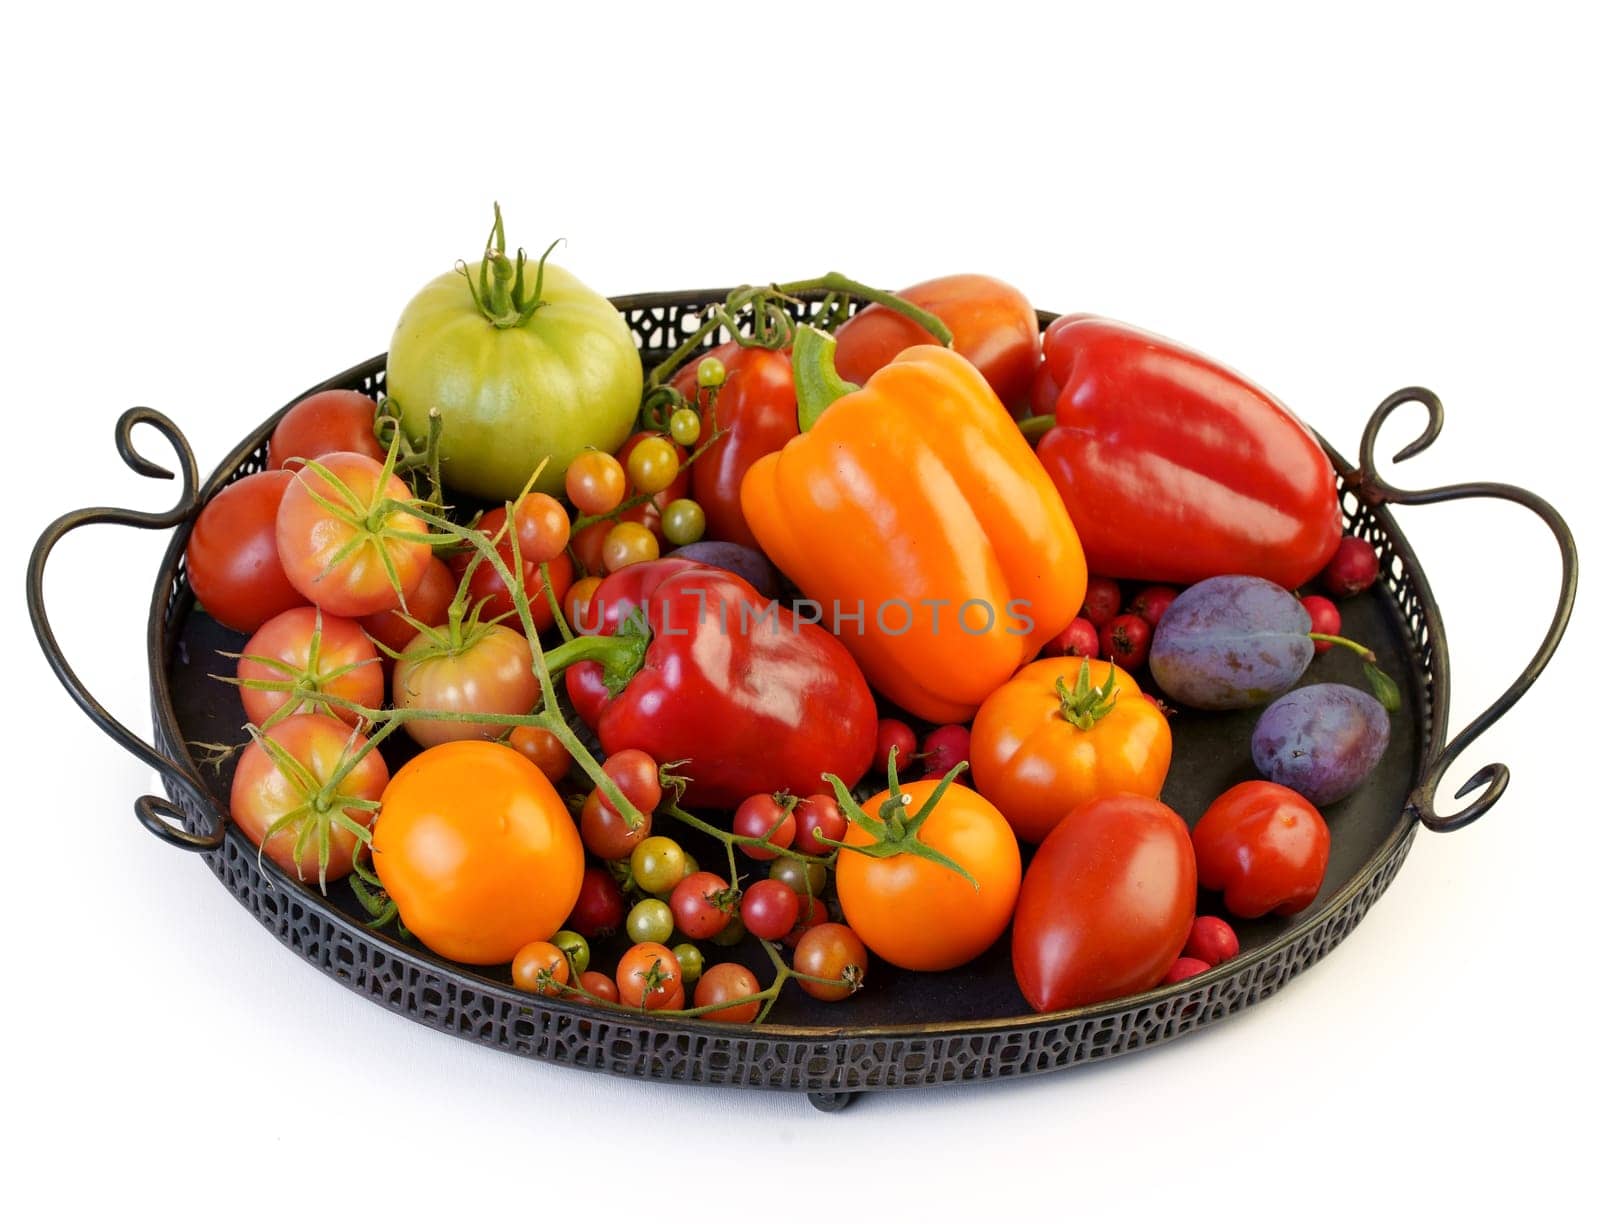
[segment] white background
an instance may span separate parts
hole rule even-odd
[[[178,1219],[297,1212],[407,1218],[427,1213],[813,1219],[1025,1203],[1073,1218],[1339,1215],[1383,1201],[1434,1210],[1546,1205],[1592,1185],[1596,831],[1592,619],[1584,602],[1556,665],[1520,707],[1470,750],[1447,790],[1490,759],[1511,764],[1512,788],[1489,819],[1450,838],[1423,834],[1389,895],[1332,958],[1268,1003],[1210,1032],[1112,1064],[1022,1083],[867,1099],[830,1118],[795,1097],[651,1086],[526,1063],[424,1030],[347,993],[271,941],[203,869],[138,829],[130,805],[152,779],[94,730],[54,684],[22,623],[22,557],[48,518],[82,504],[165,505],[171,489],[134,478],[113,455],[111,425],[129,403],[156,405],[182,425],[207,472],[239,436],[303,388],[382,349],[408,295],[482,242],[492,199],[503,202],[514,243],[567,239],[557,258],[606,293],[799,277],[836,267],[880,285],[975,269],[1011,279],[1045,309],[1101,311],[1185,340],[1256,376],[1349,454],[1380,397],[1415,381],[1443,395],[1449,424],[1432,452],[1389,474],[1401,485],[1493,478],[1539,489],[1567,513],[1583,545],[1596,539],[1597,95],[1592,32],[1563,10],[1523,4],[1478,21],[1449,6],[1185,6],[1109,16],[1110,5],[910,7],[894,16],[865,4],[592,6],[593,18],[533,6],[431,5],[428,19],[282,3],[184,14],[148,5],[13,12],[0,56],[8,451],[11,687],[6,703],[5,1088],[4,1194],[49,1208],[124,1207],[147,1197]],[[1543,630],[1556,590],[1555,550],[1530,515],[1500,505],[1401,511],[1448,618],[1459,728],[1511,681]],[[103,528],[62,545],[47,588],[63,642],[99,697],[144,729],[143,619],[162,540]],[[1420,411],[1394,421],[1385,459],[1419,427]]]

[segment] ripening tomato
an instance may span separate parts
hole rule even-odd
[[[962,786],[950,786],[917,831],[920,842],[953,861],[973,877],[977,886],[954,869],[907,850],[881,859],[841,850],[836,865],[835,887],[846,922],[876,956],[905,969],[929,971],[949,969],[968,962],[992,945],[1010,921],[1021,880],[1021,860],[1017,839],[1000,812],[979,794]],[[897,808],[900,818],[909,824],[933,795],[939,783],[928,778],[906,784],[900,791],[909,802]],[[859,805],[866,814],[886,820],[894,810],[888,789]],[[845,845],[866,846],[875,840],[853,814]]]
[[[278,511],[276,529],[278,555],[290,583],[309,601],[336,615],[359,617],[401,606],[402,593],[416,588],[433,553],[422,537],[429,531],[425,522],[407,510],[381,507],[384,501],[408,502],[412,494],[403,481],[392,474],[383,482],[384,465],[354,452],[339,452],[317,460],[293,474]]]
[[[236,669],[240,695],[248,721],[260,727],[291,701],[294,687],[306,692],[283,717],[298,713],[328,713],[351,726],[359,726],[361,715],[345,706],[318,699],[324,695],[373,709],[383,706],[384,676],[378,652],[357,621],[325,614],[313,607],[299,607],[277,615],[263,625],[244,646]]]
[[[398,654],[414,639],[418,631],[412,621],[427,626],[439,626],[445,623],[449,607],[456,594],[456,579],[447,565],[436,557],[429,560],[415,589],[407,591],[403,616],[400,609],[384,610],[361,618],[360,623],[370,638]]]
[[[348,874],[361,839],[354,827],[368,828],[374,819],[371,804],[379,799],[391,779],[380,752],[369,751],[329,795],[322,791],[348,758],[366,746],[366,738],[340,721],[323,714],[297,714],[260,734],[298,763],[299,769],[285,772],[258,740],[250,742],[239,757],[230,794],[229,817],[255,846],[287,872],[300,879],[337,880]]]
[[[977,367],[1003,404],[1015,412],[1028,404],[1042,349],[1037,314],[1027,298],[1012,286],[991,277],[967,274],[937,278],[900,291],[898,295],[938,317],[952,333],[952,349]],[[871,304],[844,323],[837,331],[836,366],[840,377],[860,385],[906,347],[935,342],[931,334],[913,321],[881,305]]]
[[[1330,856],[1330,833],[1321,815],[1309,801],[1289,788],[1267,781],[1250,781],[1233,786],[1210,804],[1192,834],[1201,886],[1222,892],[1227,910],[1243,918],[1255,918],[1271,912],[1281,915],[1295,914],[1310,905],[1320,890]]]
[[[290,581],[279,559],[276,526],[280,505],[293,478],[290,472],[270,471],[249,475],[224,487],[205,504],[193,525],[186,547],[185,566],[188,582],[202,608],[220,624],[243,633],[252,633],[273,616],[308,602]]]
[[[436,954],[469,964],[500,964],[509,961],[521,947],[535,940],[547,940],[561,927],[578,897],[584,870],[583,848],[572,820],[555,789],[536,766],[504,744],[473,739],[428,748],[401,768],[385,789],[373,836],[373,864],[407,929]]]
[[[1082,804],[1061,821],[1038,848],[1022,884],[1012,936],[1012,963],[1021,992],[1036,1011],[1047,1012],[1082,1006],[1147,990],[1159,983],[1181,951],[1193,924],[1196,898],[1195,857],[1183,818],[1156,799],[1138,795],[1109,795]]]
[[[267,464],[270,469],[298,470],[310,459],[319,459],[336,452],[356,452],[382,463],[387,456],[374,431],[377,404],[369,397],[355,390],[333,389],[314,393],[295,403],[280,420],[269,440]]]
[[[496,569],[486,561],[478,561],[469,581],[469,598],[474,605],[481,603],[484,619],[508,618],[510,624],[520,629],[521,623],[512,595]],[[554,623],[554,609],[547,594],[540,562],[523,559],[521,578],[534,624],[541,633]],[[550,576],[550,587],[558,605],[565,596],[574,578],[572,558],[562,550],[546,563]],[[509,571],[513,572],[509,541],[503,541],[498,549]],[[503,517],[503,511],[496,510],[484,516],[486,523],[492,514]],[[498,523],[490,530],[498,530]]]
[[[528,639],[503,624],[478,625],[467,631],[459,644],[451,644],[447,629],[418,634],[396,662],[392,688],[395,708],[459,713],[517,715],[529,713],[540,698]],[[419,718],[404,723],[406,731],[419,745],[430,746],[457,740],[496,739],[507,732],[506,724]]]
[[[1001,810],[1021,840],[1038,844],[1074,807],[1100,795],[1127,792],[1159,798],[1173,756],[1169,723],[1152,703],[1140,699],[1140,690],[1130,674],[1108,662],[1059,656],[1030,663],[983,701],[973,722],[970,749],[973,786]]]
[[[619,962],[616,978],[620,1001],[623,1006],[653,1010],[681,1008],[684,996],[681,967],[675,955],[663,944],[656,942],[641,942],[630,947]]]
[[[696,985],[693,998],[695,1007],[710,1007],[714,1009],[704,1013],[700,1019],[725,1023],[750,1023],[756,1019],[762,1004],[762,1000],[749,998],[760,992],[761,987],[754,974],[745,966],[732,962],[721,962],[706,969]],[[737,1003],[733,1000],[748,1000]]]
[[[798,941],[793,955],[793,967],[797,973],[837,983],[836,985],[798,979],[800,988],[813,998],[826,1002],[840,1001],[858,990],[864,982],[869,962],[867,951],[859,937],[847,925],[822,922],[811,927]]]

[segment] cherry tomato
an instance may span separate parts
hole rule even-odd
[[[797,943],[793,957],[793,968],[798,972],[814,977],[838,980],[837,986],[827,986],[797,978],[800,988],[811,997],[827,1002],[839,1001],[854,993],[864,982],[869,961],[867,949],[860,939],[849,927],[842,924],[824,922],[811,928]]]
[[[733,962],[721,962],[705,970],[695,988],[693,997],[695,1007],[713,1007],[699,1018],[706,1020],[729,1023],[749,1023],[755,1020],[761,1008],[761,1000],[735,1004],[733,1000],[742,999],[758,994],[761,988],[754,974],[743,966]]]
[[[569,963],[574,975],[580,975],[588,968],[591,957],[591,950],[587,939],[575,930],[564,929],[554,933],[549,942],[562,951]]]
[[[1146,990],[1158,983],[1180,953],[1194,920],[1196,863],[1183,818],[1154,798],[1119,793],[1084,802],[1054,826],[1032,859],[1018,900],[1012,938],[1012,964],[1022,993],[1036,1011],[1045,1012],[1077,1007]]]
[[[1255,918],[1271,912],[1281,915],[1295,914],[1310,905],[1320,890],[1329,860],[1331,836],[1318,810],[1295,791],[1269,781],[1242,782],[1225,792],[1210,805],[1193,830],[1193,845],[1202,887],[1222,892],[1226,909],[1242,918]]]
[[[1327,635],[1338,635],[1341,630],[1342,619],[1336,605],[1330,599],[1317,595],[1306,595],[1299,600],[1310,617],[1311,623],[1310,632]],[[1314,646],[1315,654],[1327,653],[1333,646],[1333,642],[1317,641]]]
[[[809,896],[797,893],[799,905],[799,915],[794,925],[781,941],[786,947],[795,948],[808,930],[831,920],[826,903],[816,896]]]
[[[626,929],[629,939],[636,943],[663,943],[672,936],[674,929],[673,913],[667,903],[655,898],[648,898],[635,904],[629,912],[626,921]]]
[[[588,515],[608,513],[619,505],[623,498],[626,485],[626,476],[622,465],[612,456],[603,452],[590,450],[582,453],[568,467],[565,477],[565,489],[568,497],[581,514]]]
[[[526,992],[555,997],[560,995],[571,976],[571,966],[563,950],[550,941],[532,941],[517,951],[512,961],[512,979],[517,988]]]
[[[679,963],[682,976],[682,981],[685,987],[693,986],[699,979],[704,969],[704,955],[693,943],[681,943],[673,946],[671,950]]]
[[[877,732],[877,741],[872,766],[873,772],[881,774],[886,773],[891,751],[895,756],[898,770],[905,770],[916,750],[917,740],[914,731],[903,721],[891,718],[880,720]]]
[[[325,390],[308,396],[294,404],[279,421],[269,441],[267,463],[268,469],[299,470],[307,459],[320,459],[335,452],[356,452],[381,463],[386,459],[386,451],[375,435],[376,402],[355,390]]]
[[[283,497],[294,476],[286,471],[268,471],[247,476],[224,487],[203,507],[195,522],[186,545],[185,572],[196,599],[211,617],[228,628],[252,634],[271,617],[308,602],[288,579],[278,555],[276,520]]]
[[[646,527],[638,523],[623,521],[612,527],[605,537],[602,547],[602,561],[607,573],[613,573],[632,565],[659,559],[660,549],[656,536]]]
[[[469,597],[474,604],[482,603],[481,616],[485,619],[507,618],[506,623],[519,630],[522,626],[512,594],[496,569],[485,561],[479,561],[473,570],[469,583]],[[545,590],[544,572],[539,561],[530,559],[523,553],[521,580],[534,624],[539,631],[547,630],[554,622],[554,612]],[[564,551],[559,551],[545,563],[550,576],[550,588],[558,604],[564,598],[573,579],[573,562]],[[496,509],[486,513],[478,526],[493,538],[504,522],[504,509]],[[497,551],[511,573],[516,573],[508,536],[497,545]]]
[[[745,798],[736,809],[730,826],[733,833],[740,836],[759,839],[766,838],[772,847],[741,844],[739,848],[747,856],[758,861],[769,861],[776,858],[779,850],[788,848],[794,841],[796,829],[792,811],[788,810],[771,794],[761,794]]]
[[[234,774],[229,803],[230,819],[266,856],[299,879],[338,880],[349,873],[360,841],[347,822],[365,828],[373,823],[371,808],[344,806],[347,801],[377,801],[389,782],[388,770],[379,752],[368,752],[341,781],[336,794],[323,803],[319,792],[349,757],[366,746],[366,738],[339,720],[320,714],[294,715],[261,734],[299,763],[305,774],[287,775],[258,742],[252,741],[242,752]],[[316,783],[316,790],[305,785],[307,777]]]
[[[610,755],[602,765],[603,772],[614,782],[624,797],[642,813],[652,814],[660,802],[662,793],[657,762],[647,753],[638,749],[624,749]],[[600,792],[600,802],[610,807],[604,792]]]
[[[573,534],[570,547],[578,565],[586,575],[597,576],[604,574],[604,544],[613,525],[610,521],[602,520],[584,527]]]
[[[571,911],[565,919],[565,925],[589,939],[597,939],[610,935],[622,927],[625,915],[625,902],[619,886],[609,873],[603,868],[591,866],[584,869],[578,896]]]
[[[687,938],[696,940],[713,938],[726,928],[731,918],[735,897],[727,881],[711,872],[697,871],[686,876],[674,887],[670,899],[670,905],[677,929]]]
[[[418,631],[412,621],[429,627],[443,625],[446,621],[449,607],[456,593],[457,579],[446,563],[435,557],[429,560],[415,589],[407,591],[403,609],[387,609],[361,618],[359,623],[370,637],[396,653],[402,652],[415,637]]]
[[[809,862],[786,855],[773,860],[769,869],[769,878],[780,882],[802,896],[820,894],[826,886],[828,872],[823,864]]]
[[[951,332],[953,349],[977,367],[1003,404],[1014,410],[1027,405],[1040,359],[1041,345],[1037,315],[1027,298],[1010,285],[990,277],[970,274],[940,277],[903,290],[897,295],[934,314]],[[935,342],[931,334],[918,324],[884,306],[872,304],[844,323],[837,331],[836,365],[840,376],[859,385],[906,347]]]
[[[317,698],[324,694],[376,710],[384,700],[384,676],[378,653],[357,621],[324,614],[314,607],[299,607],[279,614],[262,625],[244,646],[237,667],[239,691],[247,719],[259,727],[292,701],[291,693],[281,686],[296,685],[309,690],[305,699],[294,698],[288,713],[318,713],[331,715],[351,726],[359,725],[361,716],[351,709]],[[275,686],[256,689],[251,683]]]
[[[769,879],[756,882],[746,889],[741,903],[740,914],[747,930],[758,938],[778,941],[792,929],[799,916],[799,900],[793,890],[783,883]]]
[[[668,504],[662,515],[662,533],[670,544],[681,546],[695,543],[704,536],[706,529],[706,519],[704,511],[698,502],[686,498],[680,498]]]
[[[416,588],[433,553],[421,537],[429,529],[422,519],[401,508],[377,515],[372,508],[383,499],[408,500],[411,492],[397,476],[390,475],[380,490],[383,465],[354,452],[337,452],[293,473],[277,514],[276,531],[278,555],[290,583],[309,601],[336,615],[359,617],[401,606],[402,593]]]
[[[877,957],[903,968],[922,971],[946,970],[968,962],[992,945],[1010,921],[1021,880],[1021,860],[1017,839],[999,811],[974,790],[951,785],[919,829],[920,841],[962,866],[977,882],[978,888],[950,867],[906,852],[880,859],[842,850],[835,866],[835,887],[847,923]],[[939,782],[924,778],[901,788],[909,802],[901,811],[915,816],[934,792]],[[884,790],[861,805],[867,814],[878,817],[889,805],[891,794]],[[866,846],[874,839],[853,821],[846,835],[846,844]]]
[[[674,441],[684,447],[693,447],[701,435],[701,423],[699,415],[691,408],[680,408],[673,412],[669,420],[669,431]]]
[[[644,891],[658,897],[669,896],[686,875],[686,857],[680,845],[673,839],[663,836],[652,836],[644,839],[631,851],[630,864],[635,884]]]
[[[566,777],[573,762],[571,755],[554,733],[543,727],[519,726],[513,728],[508,738],[509,745],[521,753],[541,769],[551,783],[558,783]]]
[[[1238,937],[1230,925],[1222,919],[1214,916],[1199,916],[1194,919],[1189,936],[1182,950],[1184,956],[1197,959],[1209,966],[1214,966],[1237,955],[1240,949]]]
[[[615,981],[604,974],[593,969],[579,974],[579,984],[591,994],[608,1003],[618,1003],[620,997]]]
[[[580,816],[581,839],[584,846],[601,860],[614,861],[629,857],[636,846],[651,834],[651,815],[646,812],[642,821],[635,828],[629,828],[623,816],[604,801],[602,792],[596,789],[585,799]]]
[[[624,953],[619,963],[616,979],[620,1000],[623,1006],[653,1010],[680,1006],[683,995],[681,967],[670,949],[659,942],[637,943]],[[674,997],[681,1001],[674,1005]]]
[[[843,840],[848,824],[833,794],[814,794],[800,801],[794,812],[796,827],[793,848],[803,853],[818,856],[826,856],[835,848],[821,841],[819,837],[834,842]]]
[[[563,610],[570,629],[577,634],[594,634],[600,629],[600,609],[593,607],[593,598],[603,579],[597,576],[581,578],[572,584],[565,599]]]
[[[653,495],[667,488],[678,476],[680,464],[677,452],[672,442],[655,435],[649,435],[637,442],[631,450],[626,461],[626,469],[630,484],[640,492]]]
[[[569,541],[571,524],[566,509],[554,498],[539,492],[529,492],[513,503],[512,524],[517,543],[516,549],[524,563],[551,562],[565,550]],[[492,531],[488,528],[489,513],[480,520],[480,529],[492,537],[498,530],[505,517],[503,508],[498,510],[499,520]],[[513,553],[509,538],[502,542],[502,553],[509,562]]]
[[[501,624],[476,626],[458,648],[419,633],[395,664],[392,688],[395,708],[461,713],[518,715],[528,713],[539,700],[538,681],[533,671],[531,646],[522,635]],[[504,724],[421,718],[404,722],[405,730],[417,743],[428,746],[459,740],[500,738],[507,731]]]
[[[374,831],[373,864],[407,929],[438,955],[469,964],[502,964],[528,942],[551,937],[572,911],[584,878],[583,847],[563,802],[541,770],[505,744],[472,739],[426,749],[400,769],[384,791],[382,810]]]

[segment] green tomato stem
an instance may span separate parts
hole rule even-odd
[[[828,407],[837,400],[860,388],[838,376],[834,362],[835,340],[824,332],[808,324],[796,329],[792,362],[797,404],[797,419],[801,432],[808,432]]]
[[[932,335],[941,346],[950,347],[953,337],[947,326],[937,316],[893,293],[871,287],[836,272],[830,272],[820,277],[784,283],[774,286],[779,292],[790,295],[821,291],[854,297],[874,303],[896,312],[916,323]]]

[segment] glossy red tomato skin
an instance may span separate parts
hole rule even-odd
[[[1172,809],[1149,797],[1120,794],[1101,797],[1078,806],[1042,842],[1023,880],[1013,928],[1013,966],[1021,992],[1037,1012],[1053,1012],[1138,993],[1156,986],[1181,952],[1194,920],[1196,896],[1195,856],[1184,821]]]
[[[1222,892],[1225,906],[1238,917],[1255,918],[1270,912],[1284,916],[1308,908],[1320,890],[1329,860],[1331,841],[1327,826],[1317,809],[1297,793],[1273,782],[1255,781],[1238,784],[1214,800],[1192,832],[1200,884],[1205,888]]]
[[[797,401],[789,351],[744,348],[731,341],[706,354],[723,362],[727,376],[713,399],[711,390],[698,388],[696,378],[701,359],[690,364],[674,380],[675,387],[702,410],[704,439],[720,429],[724,435],[708,445],[690,470],[693,496],[706,515],[706,539],[733,541],[752,548],[760,548],[740,506],[740,488],[745,474],[760,457],[777,451],[798,434]]]
[[[312,394],[294,404],[279,421],[269,441],[268,468],[294,471],[304,466],[304,461],[343,451],[363,454],[381,463],[386,459],[386,452],[373,433],[376,403],[364,394],[351,390],[327,390]]]
[[[265,623],[245,644],[236,670],[239,681],[283,682],[308,669],[313,635],[318,637],[318,671],[322,677],[337,671],[343,673],[319,685],[320,690],[374,710],[382,706],[384,698],[384,676],[379,653],[357,621],[324,614],[309,606],[287,610]],[[260,726],[290,700],[291,695],[280,689],[241,687],[239,691],[248,721]],[[352,727],[359,725],[361,718],[355,711],[332,703],[320,703],[314,700],[298,703],[293,713],[310,712],[329,714]],[[271,666],[256,660],[271,659],[283,667]]]
[[[216,621],[239,632],[252,633],[271,617],[309,602],[291,584],[277,555],[276,520],[283,496],[294,476],[287,471],[272,471],[253,474],[222,488],[200,511],[187,543],[185,556],[187,579],[199,603]]]
[[[952,333],[952,348],[978,368],[1003,404],[1014,412],[1028,407],[1041,352],[1037,313],[1024,295],[1014,287],[989,276],[962,274],[936,278],[900,291],[898,295],[937,316]],[[881,305],[870,305],[842,325],[837,332],[836,366],[841,377],[860,385],[906,347],[936,342],[930,333],[917,324]]]
[[[469,582],[469,599],[474,604],[483,603],[483,619],[505,618],[504,622],[520,632],[522,625],[509,589],[495,568],[485,559],[476,564]],[[525,556],[522,561],[522,580],[535,626],[542,632],[554,624],[554,613],[545,590],[540,563]],[[563,600],[572,582],[574,569],[571,556],[562,550],[548,562],[551,586],[558,604]],[[478,527],[492,538],[503,527],[505,516],[503,508],[486,512]],[[508,571],[514,571],[512,542],[507,537],[496,548]]]

